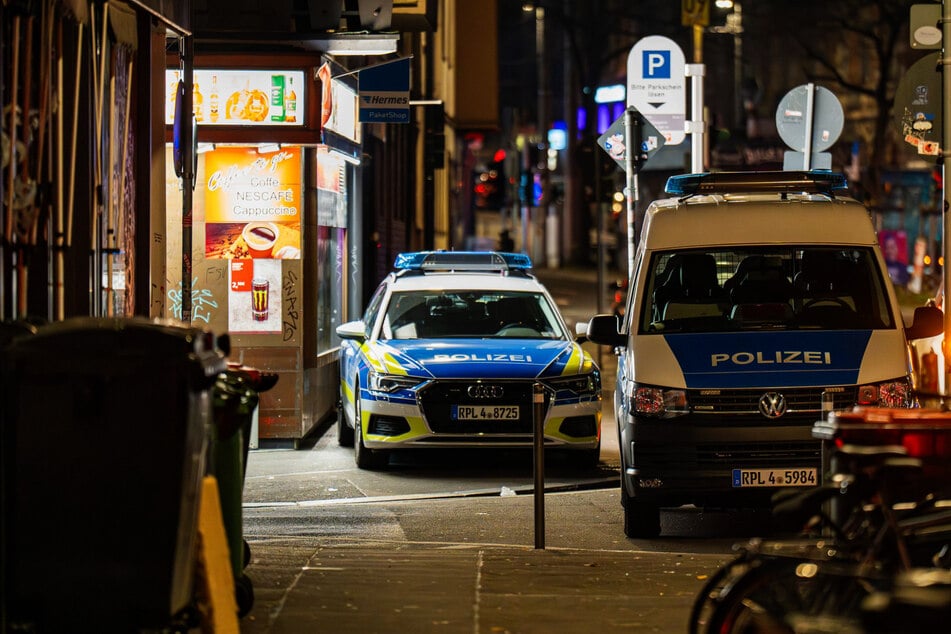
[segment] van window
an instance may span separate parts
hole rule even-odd
[[[804,246],[772,246],[657,252],[651,256],[646,287],[639,323],[640,334],[679,332],[714,332],[750,329],[878,329],[895,327],[875,253],[871,248],[835,248]]]

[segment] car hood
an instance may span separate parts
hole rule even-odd
[[[510,378],[519,379],[560,376],[591,372],[595,367],[591,358],[577,342],[524,339],[487,340],[440,340],[393,340],[368,343],[365,348],[366,355],[380,371],[430,378]]]

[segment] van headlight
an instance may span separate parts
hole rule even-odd
[[[689,414],[689,407],[687,403],[686,392],[681,389],[673,389],[645,386],[636,386],[632,397],[631,410],[638,415],[662,418],[669,418]]]
[[[911,407],[914,403],[911,383],[908,377],[896,380],[858,386],[857,404],[864,406],[876,406],[892,408],[904,408]]]
[[[424,379],[401,375],[382,374],[371,370],[368,374],[368,386],[369,390],[374,392],[391,393],[404,389],[410,389],[422,383]]]

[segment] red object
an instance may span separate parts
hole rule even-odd
[[[836,412],[834,438],[837,447],[846,444],[865,445],[902,445],[911,457],[941,460],[951,466],[951,412],[928,408],[906,409],[869,407],[856,409],[850,412]]]

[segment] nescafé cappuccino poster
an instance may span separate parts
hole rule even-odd
[[[267,148],[263,147],[223,147],[204,154],[206,179],[204,183],[205,219],[205,257],[209,259],[300,259],[301,251],[302,166],[300,147]]]

